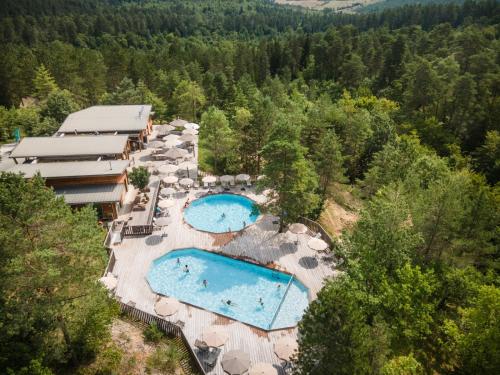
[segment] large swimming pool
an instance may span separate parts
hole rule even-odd
[[[308,304],[308,290],[304,285],[294,278],[287,274],[239,260],[193,248],[173,251],[155,260],[147,276],[148,281],[152,289],[157,293],[174,297],[181,301],[206,309],[266,330],[283,328],[295,326],[301,318]],[[231,307],[223,302],[231,300]],[[189,272],[185,272],[185,265],[188,265]],[[203,280],[207,280],[207,287],[203,285]],[[262,304],[258,301],[262,298]]]
[[[232,231],[238,231],[255,222],[259,216],[259,212],[253,201],[243,196],[232,194],[216,194],[203,197],[194,201],[185,209],[184,214],[185,220],[192,226],[197,229],[209,232],[218,233],[222,233]]]

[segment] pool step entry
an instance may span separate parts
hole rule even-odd
[[[272,327],[274,323],[284,301],[286,297],[291,285],[295,275],[293,274],[292,274],[286,287],[285,292],[276,310],[272,320],[270,324],[268,329],[272,329]]]

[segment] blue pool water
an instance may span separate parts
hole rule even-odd
[[[185,209],[184,214],[185,220],[192,226],[197,229],[209,232],[220,233],[231,231],[238,231],[255,222],[259,214],[258,210],[254,205],[253,201],[243,196],[232,194],[216,194],[203,197],[194,201]]]
[[[295,326],[302,316],[308,304],[308,292],[306,287],[294,278],[283,301],[291,276],[274,270],[194,248],[173,251],[155,260],[147,276],[148,281],[152,289],[157,293],[174,297],[181,301],[212,311],[266,330]],[[231,300],[234,306],[228,306],[221,301]],[[189,268],[189,273],[183,272],[186,264]],[[203,280],[207,280],[208,286],[204,287]],[[258,301],[262,297],[263,307]],[[176,263],[179,258],[180,264]]]

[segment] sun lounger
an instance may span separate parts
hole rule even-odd
[[[252,185],[251,181],[249,180],[246,181],[246,186],[249,187],[253,186]]]
[[[200,187],[199,182],[197,181],[195,181],[193,185],[194,188],[197,189]]]
[[[235,186],[235,181],[233,180],[232,179],[229,183],[230,186],[233,187]]]
[[[208,189],[209,187],[209,186],[208,182],[204,182],[203,185],[204,188]]]

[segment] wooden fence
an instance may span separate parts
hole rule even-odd
[[[298,221],[307,226],[308,228],[314,232],[317,232],[321,234],[321,238],[326,242],[327,242],[331,250],[332,249],[334,248],[335,242],[334,240],[322,226],[318,223],[317,222],[310,219],[304,217],[300,217]]]
[[[121,311],[136,319],[148,324],[155,322],[158,328],[159,328],[164,332],[169,335],[181,338],[185,346],[188,350],[191,357],[196,368],[202,375],[206,375],[206,373],[203,366],[199,360],[196,354],[191,347],[180,326],[173,323],[160,318],[160,317],[153,315],[129,305],[122,302],[118,301]]]
[[[144,236],[151,235],[153,232],[153,225],[135,225],[131,226],[125,226],[123,230],[123,236],[125,237],[140,236]]]

